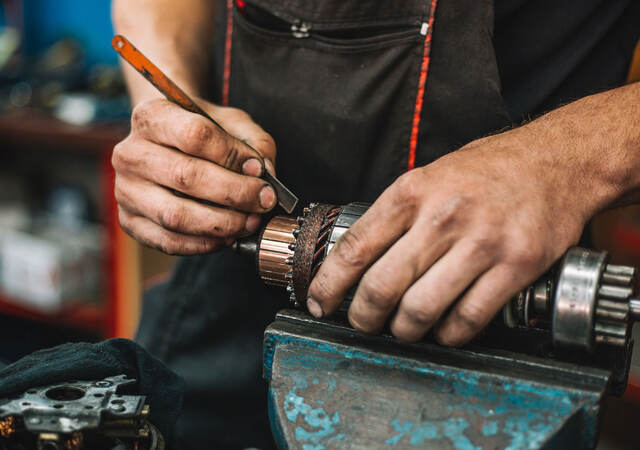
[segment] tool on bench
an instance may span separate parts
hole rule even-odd
[[[228,134],[224,128],[218,123],[155,65],[127,40],[124,36],[116,35],[112,41],[112,46],[120,55],[124,59],[152,84],[170,101],[193,113],[201,115],[209,120],[224,132]],[[298,201],[297,197],[279,180],[263,168],[261,178],[271,184],[275,191],[280,206],[288,213],[292,213]],[[253,149],[258,159],[262,160],[261,155]]]
[[[255,257],[257,272],[265,283],[286,288],[295,310],[283,310],[265,332],[264,373],[270,384],[270,400],[273,430],[282,448],[315,445],[367,448],[442,445],[463,448],[505,448],[565,448],[569,441],[572,448],[589,448],[595,446],[601,401],[605,393],[621,395],[627,385],[632,347],[631,325],[640,318],[640,301],[634,297],[636,269],[607,263],[607,253],[574,247],[548,272],[509,301],[488,329],[464,349],[444,348],[428,340],[415,344],[400,343],[389,335],[365,336],[350,328],[344,314],[349,296],[335,317],[318,320],[301,311],[311,280],[339,237],[368,210],[368,204],[352,203],[345,206],[310,204],[301,217],[275,216],[259,234],[236,242],[235,250]],[[438,445],[433,439],[451,442]]]

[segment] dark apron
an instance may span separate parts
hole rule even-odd
[[[493,25],[493,1],[483,0],[439,0],[398,0],[249,0],[242,10],[221,4],[213,99],[242,109],[274,137],[278,147],[277,175],[305,201],[345,202],[357,200],[371,201],[408,168],[424,165],[472,140],[510,125],[502,97],[491,37]],[[271,447],[266,408],[266,387],[262,379],[262,332],[287,299],[284,291],[264,287],[257,278],[254,264],[226,250],[217,254],[180,259],[170,282],[147,293],[137,340],[186,380],[187,389],[182,417],[177,434],[183,438],[179,448]],[[271,21],[255,20],[252,7],[262,8]]]

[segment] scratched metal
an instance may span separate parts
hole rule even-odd
[[[608,378],[599,372],[585,370],[585,377],[572,384],[570,366],[541,373],[540,381],[536,376],[514,376],[490,370],[464,369],[464,350],[459,364],[452,366],[408,357],[400,351],[381,352],[379,348],[369,347],[354,335],[339,335],[345,330],[311,327],[280,320],[268,327],[265,336],[265,377],[270,383],[269,397],[272,428],[280,448],[311,450],[338,448],[361,449],[386,448],[427,448],[460,449],[498,448],[513,449],[556,448],[592,448],[596,443],[599,406]]]

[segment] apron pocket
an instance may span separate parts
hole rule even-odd
[[[259,7],[251,4],[247,4],[242,10],[237,10],[237,20],[245,27],[260,35],[283,39],[305,39],[326,44],[336,51],[357,51],[363,49],[367,49],[372,45],[378,44],[389,45],[406,40],[415,40],[421,28],[420,20],[407,18],[393,21],[381,20],[374,22],[370,20],[356,22],[315,24],[305,22],[300,19],[295,19],[291,22],[278,17]]]
[[[368,18],[331,24],[327,21],[314,23],[300,21],[290,22],[265,10],[253,10],[247,3],[248,10],[234,12],[232,51],[230,71],[230,104],[245,110],[274,137],[278,148],[277,167],[279,176],[307,201],[347,202],[354,200],[372,200],[400,174],[406,170],[409,140],[425,38],[421,17],[373,21]]]

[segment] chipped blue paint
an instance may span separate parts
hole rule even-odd
[[[492,421],[488,422],[485,422],[482,427],[482,432],[484,436],[493,436],[497,434],[498,432],[498,422],[496,421]]]
[[[432,440],[448,438],[456,449],[463,450],[479,450],[480,448],[473,445],[471,441],[463,433],[469,426],[468,422],[464,419],[459,417],[438,421],[433,421],[417,423],[409,421],[394,420],[390,423],[397,433],[400,433],[384,442],[393,447],[400,443],[406,437],[408,437],[408,441],[411,446],[425,447],[425,440]]]
[[[334,438],[341,439],[345,435],[337,434],[334,426],[339,424],[340,420],[340,416],[338,412],[334,412],[331,416],[322,408],[314,408],[306,402],[304,397],[298,395],[297,390],[307,388],[308,385],[305,379],[301,378],[296,380],[296,384],[289,392],[284,401],[285,414],[290,423],[297,424],[299,415],[307,425],[313,429],[311,431],[299,424],[295,429],[295,438],[298,443],[304,443],[301,448],[311,450],[323,450],[324,446],[320,443],[326,438]]]
[[[270,380],[274,354],[276,346],[295,347],[295,352],[289,352],[278,360],[279,369],[297,382],[285,398],[285,413],[288,421],[295,424],[295,440],[304,448],[340,447],[336,442],[346,438],[340,431],[340,401],[330,395],[337,387],[335,371],[344,369],[349,361],[370,364],[395,372],[400,371],[424,377],[426,391],[443,396],[445,403],[440,409],[445,413],[442,418],[413,421],[411,417],[390,421],[389,430],[394,430],[384,442],[389,446],[408,446],[423,447],[428,440],[447,439],[456,449],[474,449],[483,439],[501,438],[509,449],[536,448],[545,443],[562,425],[566,418],[578,412],[582,418],[583,443],[595,442],[599,395],[598,391],[581,391],[504,376],[497,374],[451,367],[365,351],[292,336],[266,334],[265,342],[264,367],[265,378]],[[323,401],[312,397],[305,399],[299,391],[307,387],[307,379],[316,386],[310,395],[320,395]],[[330,415],[321,406],[338,404],[338,410]],[[315,375],[305,379],[303,372],[308,373],[307,368]],[[350,390],[362,390],[356,383],[350,385]],[[308,427],[300,426],[300,417]],[[317,390],[326,384],[326,390]],[[471,426],[475,431],[470,434]]]

